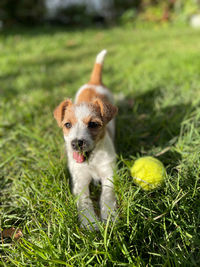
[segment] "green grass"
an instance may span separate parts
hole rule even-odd
[[[15,243],[5,239],[0,245],[2,266],[156,266],[200,266],[200,256],[199,252],[200,240],[199,226],[200,222],[200,86],[200,32],[187,28],[170,28],[140,29],[122,28],[75,30],[71,31],[63,28],[48,28],[18,29],[1,33],[0,40],[0,181],[1,214],[0,228],[19,227],[23,230],[24,236],[21,242]],[[115,94],[119,112],[117,117],[116,146],[118,156],[117,167],[115,174],[115,187],[118,203],[119,220],[113,224],[109,222],[106,226],[100,225],[100,232],[87,232],[80,229],[77,214],[75,200],[70,192],[69,174],[67,169],[62,132],[57,126],[52,114],[58,103],[67,97],[73,97],[77,89],[84,83],[88,81],[96,54],[105,47],[109,52],[104,65],[104,82]],[[164,164],[169,174],[163,187],[152,192],[145,192],[133,184],[128,168],[136,158],[146,155],[157,156]]]

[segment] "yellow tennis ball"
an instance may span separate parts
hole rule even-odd
[[[164,180],[166,173],[164,166],[158,159],[149,156],[147,157],[143,157],[136,160],[131,169],[131,174],[134,180],[135,184],[137,184],[141,186],[144,190],[148,190],[153,189],[161,185]]]

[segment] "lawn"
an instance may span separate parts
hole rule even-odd
[[[45,28],[19,29],[2,32],[0,36],[0,199],[0,228],[20,227],[24,235],[20,242],[3,239],[0,244],[0,265],[5,266],[187,266],[200,266],[200,243],[200,102],[200,32],[186,27],[164,27],[140,29],[118,27],[103,29],[70,30],[63,28]],[[79,226],[75,200],[70,191],[70,176],[66,166],[63,136],[53,117],[53,111],[59,102],[68,97],[73,97],[77,89],[84,83],[88,81],[96,54],[105,47],[108,51],[104,68],[104,82],[113,91],[119,110],[116,123],[116,149],[118,157],[115,173],[115,187],[118,203],[118,221],[113,224],[109,221],[107,225],[100,224],[100,232],[83,231]],[[129,168],[136,158],[148,155],[155,156],[164,163],[168,174],[163,186],[153,191],[145,192],[134,184],[129,172]]]

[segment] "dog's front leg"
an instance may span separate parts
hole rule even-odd
[[[116,206],[116,199],[114,190],[113,177],[113,172],[111,169],[108,173],[107,171],[107,178],[104,173],[104,178],[101,179],[102,185],[102,191],[100,200],[101,214],[101,218],[104,222],[105,221],[108,219],[109,214],[111,214],[111,218],[113,221],[116,216],[116,210],[115,212]],[[109,174],[110,172],[110,176]]]
[[[92,202],[89,196],[89,185],[91,181],[91,176],[87,175],[82,172],[81,174],[74,176],[73,174],[73,194],[78,197],[77,198],[77,205],[79,218],[81,223],[81,227],[90,229],[97,228],[96,224],[97,218],[96,218]]]

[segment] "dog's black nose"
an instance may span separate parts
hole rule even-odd
[[[83,140],[78,140],[78,146],[81,147],[83,146],[84,142]]]
[[[75,139],[73,140],[72,140],[71,144],[73,149],[75,150],[79,150],[83,149],[83,148],[85,144],[85,140],[81,139]]]

